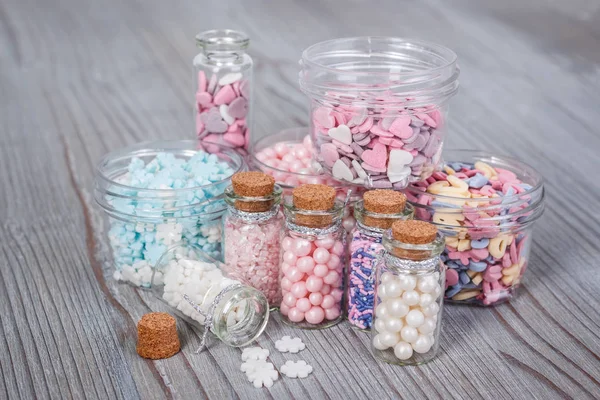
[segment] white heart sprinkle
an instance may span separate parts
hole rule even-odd
[[[219,85],[223,86],[231,84],[241,79],[243,75],[242,74],[238,72],[239,73],[229,73],[220,78],[218,82],[220,84]]]
[[[401,181],[405,179],[409,176],[411,172],[411,168],[407,166],[405,166],[400,169],[395,170],[394,172],[390,172],[390,170],[388,167],[388,172],[387,176],[388,178],[391,183],[395,183]]]
[[[228,111],[228,107],[229,108],[226,104],[222,104],[219,108],[220,114],[224,121],[229,125],[233,124],[234,121],[235,123],[235,118],[230,115]]]
[[[388,175],[390,172],[391,167],[395,170],[390,173],[394,173],[402,167],[408,164],[413,161],[413,155],[409,152],[404,150],[398,149],[394,149],[390,151],[388,167]]]
[[[367,178],[367,175],[365,171],[357,160],[352,160],[351,164],[354,167],[357,174],[359,178],[360,178],[363,180]]]
[[[349,127],[345,125],[340,125],[336,128],[332,128],[328,130],[328,134],[331,138],[336,140],[344,144],[349,145],[352,143],[352,135]]]
[[[348,166],[340,159],[338,159],[334,164],[332,168],[332,174],[336,179],[340,179],[348,181],[352,181],[354,178],[352,172]]]

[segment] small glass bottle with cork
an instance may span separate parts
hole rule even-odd
[[[280,205],[282,190],[275,182],[274,178],[261,172],[251,171],[234,174],[232,178],[232,185],[225,190],[225,198],[228,208],[223,220],[223,235],[225,268],[229,275],[238,277],[265,294],[271,306],[278,306],[281,299],[281,291],[279,285],[279,278],[281,231],[283,224],[283,216],[280,211]]]
[[[344,203],[336,199],[336,193],[333,188],[318,184],[306,184],[293,189],[291,198],[284,203],[285,223],[282,242],[282,258],[280,280],[282,299],[280,310],[284,322],[300,328],[313,329],[329,327],[339,322],[342,318],[342,307],[344,271],[345,233],[342,223]]]
[[[426,363],[435,357],[439,347],[445,276],[445,271],[440,260],[440,255],[444,247],[444,238],[433,225],[423,221],[395,221],[390,229],[384,233],[383,240],[385,251],[376,268],[376,287],[374,321],[372,332],[372,350],[375,357],[390,364],[411,365]]]
[[[394,221],[413,219],[414,209],[407,201],[406,196],[400,192],[388,189],[365,191],[363,199],[354,203],[354,215],[357,221],[356,225],[350,234],[349,254],[350,260],[349,264],[347,288],[348,314],[348,320],[354,327],[364,330],[370,330],[373,319],[373,301],[375,289],[374,269],[378,256],[383,250],[382,238],[384,231],[390,228]]]

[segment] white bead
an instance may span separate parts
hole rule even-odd
[[[386,284],[381,284],[377,289],[377,296],[382,300],[384,300],[389,297],[387,293],[387,288]]]
[[[417,310],[411,310],[406,316],[406,323],[411,326],[414,327],[418,327],[422,325],[425,319],[425,317],[421,311]]]
[[[431,317],[438,314],[439,308],[439,307],[437,303],[431,303],[430,305],[424,308],[423,309],[423,314],[426,316]]]
[[[420,298],[419,305],[424,308],[425,307],[429,306],[434,300],[433,296],[429,293],[425,293],[420,296]]]
[[[381,335],[376,335],[373,339],[373,345],[375,349],[380,350],[385,350],[390,347],[385,345],[381,342]]]
[[[408,343],[404,342],[400,342],[394,346],[394,353],[397,358],[401,360],[406,360],[412,357],[413,353],[413,351],[412,346]]]
[[[401,318],[405,316],[409,311],[409,307],[405,304],[401,298],[394,298],[396,299],[387,300],[386,303],[387,305],[386,312],[389,313],[389,316]],[[377,316],[381,316],[381,314],[377,314]]]
[[[394,280],[394,276],[392,273],[388,272],[384,272],[381,277],[381,281],[382,283],[386,283],[389,281],[390,281]]]
[[[375,311],[375,315],[379,318],[383,318],[387,316],[388,315],[388,311],[385,304],[383,303],[382,303],[378,305]]]
[[[417,339],[419,335],[417,329],[413,327],[409,326],[404,326],[401,331],[401,338],[406,342],[411,343],[415,341]]]
[[[385,319],[383,318],[379,318],[379,316],[378,316],[375,321],[374,326],[375,330],[380,333],[381,333],[386,331],[385,326]]]
[[[400,275],[398,279],[399,285],[401,289],[406,291],[413,290],[416,286],[417,281],[415,277],[406,275]]]
[[[418,328],[419,332],[423,334],[429,334],[433,332],[435,330],[436,326],[436,321],[433,320],[433,318],[425,318],[425,320],[422,325]]]
[[[419,335],[417,339],[412,345],[413,350],[418,353],[422,354],[427,352],[431,349],[432,344],[427,336],[423,335]]]
[[[403,323],[401,319],[397,318],[388,317],[385,321],[385,330],[390,332],[394,332],[396,333],[400,332],[403,326]]]
[[[442,294],[442,290],[441,286],[436,284],[433,294],[436,299]]]
[[[431,275],[420,278],[418,282],[418,290],[422,292],[423,293],[430,293],[434,291],[436,286],[437,286],[437,282],[435,281],[433,276],[432,277]]]
[[[403,301],[406,305],[411,306],[415,305],[419,303],[420,299],[419,293],[416,291],[412,290],[410,291],[405,291],[402,296]]]
[[[385,332],[378,335],[382,344],[387,346],[390,347],[394,346],[400,339],[400,335],[397,333],[389,332]]]
[[[385,284],[386,288],[386,295],[391,298],[396,297],[400,297],[402,293],[402,289],[400,284],[396,280],[392,280]]]

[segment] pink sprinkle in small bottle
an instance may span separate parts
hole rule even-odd
[[[248,283],[253,287],[261,291],[267,298],[271,306],[278,306],[281,299],[281,293],[279,285],[280,240],[283,223],[283,217],[280,211],[280,204],[282,191],[272,177],[260,172],[251,171],[234,174],[232,178],[232,185],[225,192],[225,200],[228,206],[228,210],[223,219],[224,226],[223,230],[224,260],[228,273]]]
[[[343,316],[344,271],[345,233],[342,223],[344,203],[336,199],[336,193],[333,188],[318,184],[306,184],[295,188],[292,193],[292,201],[284,203],[284,212],[286,218],[282,242],[282,258],[280,274],[280,280],[282,299],[280,310],[284,322],[297,327],[308,329],[325,328],[339,323]]]

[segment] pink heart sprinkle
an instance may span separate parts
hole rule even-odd
[[[361,157],[364,162],[379,169],[385,168],[387,160],[387,150],[386,146],[380,143],[376,143],[372,150],[366,150],[362,153]]]

